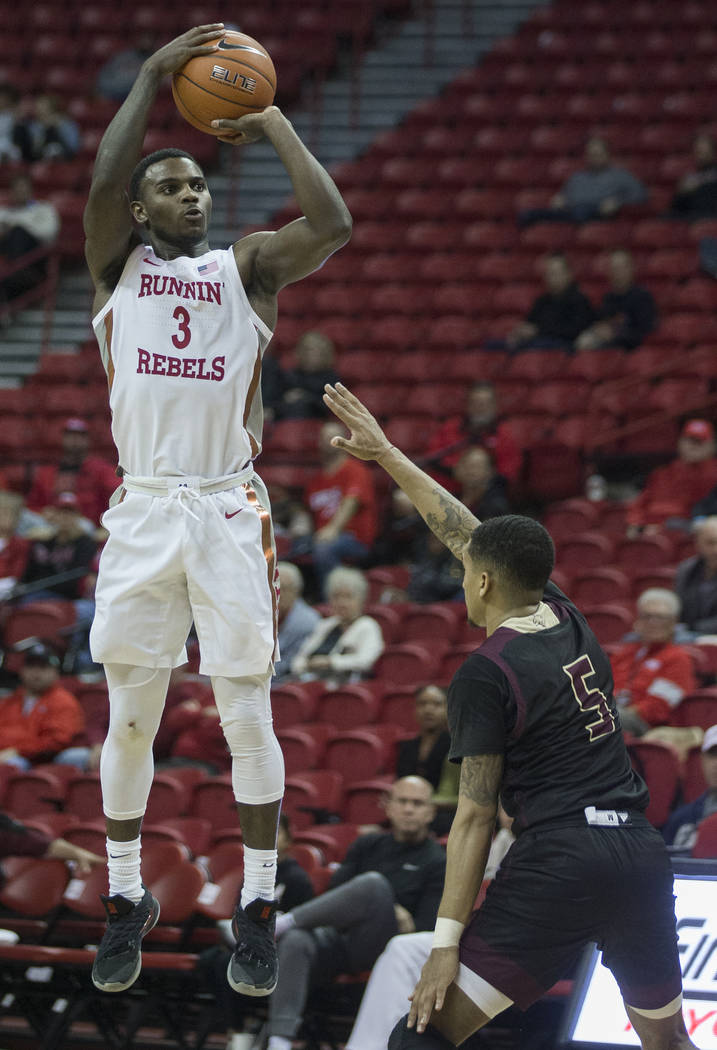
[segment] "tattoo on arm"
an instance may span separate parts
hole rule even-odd
[[[426,522],[434,533],[451,551],[460,560],[462,552],[472,533],[479,523],[478,519],[459,501],[451,496],[440,486],[435,486],[434,493],[439,512],[428,512],[425,516]]]
[[[476,756],[464,757],[461,766],[459,793],[465,796],[479,806],[488,806],[497,804],[502,779],[504,758],[502,754],[486,754]]]

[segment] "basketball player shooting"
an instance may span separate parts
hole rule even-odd
[[[288,172],[303,217],[277,231],[250,234],[226,250],[210,250],[206,235],[212,202],[202,170],[192,157],[179,149],[161,150],[139,160],[151,108],[161,82],[193,57],[213,53],[222,24],[195,27],[157,51],[144,64],[131,91],[100,141],[85,215],[86,257],[95,287],[93,324],[109,380],[113,435],[123,473],[122,487],[103,521],[110,535],[100,561],[91,645],[94,660],[104,663],[109,690],[110,722],[99,765],[108,840],[109,896],[103,897],[108,923],[93,965],[92,982],[103,991],[120,992],[134,983],[141,969],[141,939],[157,923],[160,905],[140,880],[140,831],[153,777],[152,745],[162,714],[171,668],[184,662],[186,639],[193,619],[200,642],[202,672],[210,676],[232,762],[232,780],[244,840],[244,884],[233,922],[237,944],[228,967],[228,981],[236,991],[255,996],[269,995],[277,981],[274,929],[277,825],[284,785],[284,761],[272,728],[269,691],[276,650],[276,582],[273,537],[266,490],[252,468],[261,441],[261,359],[276,322],[278,290],[312,272],[350,237],[351,218],[334,184],[276,107],[221,124],[222,137],[241,145],[268,137]],[[141,242],[133,235],[133,219],[141,232]]]
[[[447,697],[452,760],[461,763],[459,802],[448,840],[445,883],[431,951],[413,995],[409,1013],[398,1022],[389,1039],[389,1050],[450,1050],[514,1002],[523,1011],[575,966],[586,944],[596,942],[619,985],[631,1023],[646,1050],[685,1050],[693,1046],[684,1025],[671,867],[662,838],[646,819],[647,789],[630,765],[613,696],[610,663],[579,610],[550,580],[554,559],[553,542],[544,527],[530,518],[510,515],[480,523],[461,503],[392,446],[367,408],[341,384],[325,387],[324,401],[350,430],[350,437],[334,437],[333,444],[363,460],[375,460],[406,493],[433,532],[463,562],[465,601],[470,622],[486,627],[487,638],[454,675]],[[497,814],[499,795],[518,835],[478,911],[471,914],[482,881]]]

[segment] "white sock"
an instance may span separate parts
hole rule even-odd
[[[106,847],[108,859],[109,883],[109,896],[120,894],[135,903],[142,899],[144,892],[141,881],[140,864],[141,836],[134,840],[126,841],[116,841],[106,838]]]
[[[277,850],[257,850],[244,845],[243,851],[244,859],[244,881],[241,896],[242,909],[258,897],[267,900],[274,900],[277,863]]]
[[[291,912],[280,914],[276,916],[275,937],[277,939],[289,930],[296,926],[296,920]]]
[[[292,1044],[292,1040],[281,1036],[271,1036],[268,1041],[267,1050],[291,1050]]]

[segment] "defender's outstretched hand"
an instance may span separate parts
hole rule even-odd
[[[326,384],[323,400],[335,415],[346,425],[350,432],[350,438],[334,437],[331,443],[336,447],[348,452],[357,458],[364,460],[377,460],[393,447],[376,420],[362,402],[341,383],[334,385]]]

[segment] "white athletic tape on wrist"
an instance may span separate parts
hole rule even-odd
[[[433,936],[432,948],[457,947],[464,929],[464,924],[459,921],[448,918],[437,918]]]

